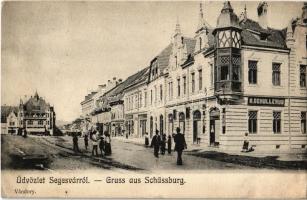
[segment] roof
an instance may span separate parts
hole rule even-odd
[[[24,108],[26,112],[37,113],[43,113],[50,108],[50,105],[41,97],[40,97],[36,94],[35,96],[30,98],[24,105]]]
[[[183,42],[187,47],[187,53],[188,55],[193,53],[195,49],[196,41],[196,39],[185,37],[184,36]]]
[[[242,40],[243,44],[255,46],[269,47],[274,48],[287,48],[285,38],[285,33],[287,33],[283,30],[279,30],[268,27],[267,29],[263,29],[259,24],[259,23],[249,19],[246,20],[242,21],[241,20],[240,25],[243,29],[241,34],[242,36]],[[262,40],[253,33],[250,31],[254,31],[259,33],[267,35],[266,40]]]
[[[170,44],[160,52],[156,57],[158,64],[159,68],[163,73],[163,68],[164,70],[167,66],[168,68],[169,63],[169,59],[172,52],[172,46],[174,45]]]
[[[18,109],[18,107],[14,106],[1,106],[1,123],[6,123],[7,118],[10,113],[13,112],[17,115]]]
[[[117,101],[121,99],[124,95],[123,91],[133,85],[147,81],[147,74],[149,70],[149,67],[147,67],[130,76],[125,80],[121,83],[119,84],[111,90],[106,93],[102,96],[107,97],[108,97],[108,101],[111,102]]]

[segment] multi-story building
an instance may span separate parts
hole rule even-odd
[[[202,5],[200,5],[198,25],[193,38],[186,37],[182,34],[178,21],[171,43],[157,56],[152,59],[149,67],[129,77],[123,90],[125,127],[127,132],[136,136],[142,136],[146,130],[152,137],[156,129],[163,133],[173,134],[178,126],[184,134],[189,145],[212,146],[230,150],[240,150],[247,133],[250,143],[256,151],[306,151],[307,137],[306,128],[307,96],[306,77],[307,55],[306,51],[307,45],[307,4],[304,2],[303,11],[300,17],[292,20],[286,28],[278,29],[269,27],[267,12],[270,6],[265,2],[261,2],[257,8],[258,20],[249,19],[246,7],[239,18],[229,2],[225,2],[217,19],[216,27],[209,25],[204,17]]]
[[[12,109],[8,115],[6,120],[7,126],[7,132],[11,134],[21,134],[21,131],[24,130],[30,134],[36,134],[53,135],[56,129],[55,125],[55,121],[56,115],[54,111],[54,108],[41,97],[39,97],[37,91],[34,96],[27,100],[26,104],[20,99],[20,105],[16,109]]]
[[[260,3],[257,9],[259,18],[258,22],[248,19],[246,9],[241,20],[237,17],[232,8],[230,2],[225,2],[217,21],[217,26],[213,29],[204,21],[201,7],[200,14],[200,25],[195,35],[196,45],[195,50],[181,66],[177,76],[177,88],[170,84],[170,100],[174,92],[177,96],[175,103],[167,101],[169,124],[174,123],[178,127],[182,127],[189,142],[215,146],[227,149],[241,149],[245,133],[249,133],[249,141],[258,151],[265,150],[287,150],[295,148],[304,149],[306,144],[306,91],[304,84],[306,77],[306,45],[306,18],[306,3],[303,8],[303,17],[292,22],[288,28],[280,30],[274,29],[267,26],[267,3]],[[184,97],[185,89],[187,93],[187,99],[181,101]],[[300,76],[302,78],[299,85],[298,81]],[[175,82],[173,77],[169,82]],[[171,78],[171,65],[169,74]]]
[[[129,77],[128,77],[126,86],[124,90],[124,103],[125,125],[125,131],[129,136],[140,137],[144,136],[146,132],[147,126],[147,109],[148,105],[147,100],[147,80],[149,69],[148,67],[144,69]]]

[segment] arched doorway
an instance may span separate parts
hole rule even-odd
[[[200,134],[201,128],[200,124],[201,116],[201,112],[198,110],[197,110],[193,112],[193,143],[194,143],[198,141],[200,140],[198,139]]]
[[[160,115],[160,134],[163,134],[164,132],[164,124],[163,115]]]
[[[150,136],[152,139],[153,133],[153,118],[151,115],[150,120]]]
[[[169,121],[168,125],[168,129],[169,133],[167,134],[171,134],[170,135],[174,133],[174,127],[173,120],[173,116],[174,115],[170,114],[168,116],[168,121]]]
[[[210,110],[210,139],[209,137],[210,145],[213,146],[217,146],[219,143],[220,125],[220,112],[218,108],[215,107]]]
[[[182,133],[184,134],[185,132],[185,115],[182,111],[180,114],[179,112],[179,127]]]

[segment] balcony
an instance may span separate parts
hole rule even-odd
[[[242,91],[241,88],[241,82],[239,81],[230,81],[226,80],[228,81],[222,81],[216,82],[215,95],[220,96],[238,95],[240,95]]]

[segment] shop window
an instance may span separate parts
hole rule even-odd
[[[305,134],[307,133],[307,129],[306,131],[307,127],[306,114],[307,112],[301,112],[301,131],[304,135]]]
[[[257,63],[259,62],[255,61],[248,61],[248,76],[249,84],[257,84]]]
[[[229,80],[229,67],[227,66],[221,66],[221,80]]]
[[[249,111],[248,127],[249,133],[257,133],[257,111]]]
[[[274,111],[273,114],[273,133],[281,133],[281,112],[277,111]]]
[[[279,63],[273,63],[272,66],[272,82],[274,86],[279,86],[281,85],[280,78],[280,70],[281,64]]]
[[[306,70],[307,66],[305,65],[300,65],[300,87],[306,87]]]

